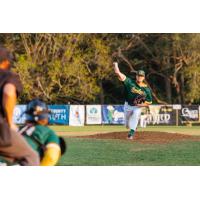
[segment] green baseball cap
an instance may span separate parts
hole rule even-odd
[[[138,70],[137,73],[138,76],[145,76],[145,72],[142,70]]]

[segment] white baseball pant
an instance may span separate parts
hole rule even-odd
[[[141,113],[142,108],[137,106],[131,106],[127,104],[129,103],[125,102],[124,106],[125,120],[125,124],[126,128],[127,128],[131,129],[136,130],[136,128],[137,128]]]

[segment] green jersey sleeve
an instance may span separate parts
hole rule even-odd
[[[132,80],[128,77],[126,77],[126,78],[123,83],[125,83],[123,84],[127,87],[130,87],[132,83]]]
[[[45,142],[45,146],[46,145],[50,143],[54,143],[59,144],[59,138],[53,130],[49,129],[48,137]]]

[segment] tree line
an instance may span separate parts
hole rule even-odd
[[[24,86],[24,90],[20,98],[20,103],[25,103],[33,98],[40,98],[50,104],[107,104],[111,103],[114,104],[123,103],[123,84],[114,76],[112,65],[113,61],[117,61],[122,72],[133,78],[137,69],[143,69],[146,73],[146,81],[153,93],[153,99],[154,103],[185,104],[196,104],[200,103],[200,34],[184,34],[178,33],[168,34],[132,33],[122,34],[52,34],[44,33],[30,34],[23,33],[19,34],[0,34],[0,44],[8,48],[14,53],[15,61],[13,70],[18,73]]]

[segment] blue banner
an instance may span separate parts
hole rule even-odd
[[[49,105],[48,108],[51,112],[49,116],[49,124],[57,124],[68,125],[69,123],[69,105]]]
[[[26,114],[25,116],[26,107],[28,106],[24,105],[16,105],[14,110],[13,119],[14,123],[17,124],[24,124],[26,119]]]
[[[102,108],[102,123],[105,124],[123,124],[125,123],[124,112],[124,106],[122,105],[103,105]]]

